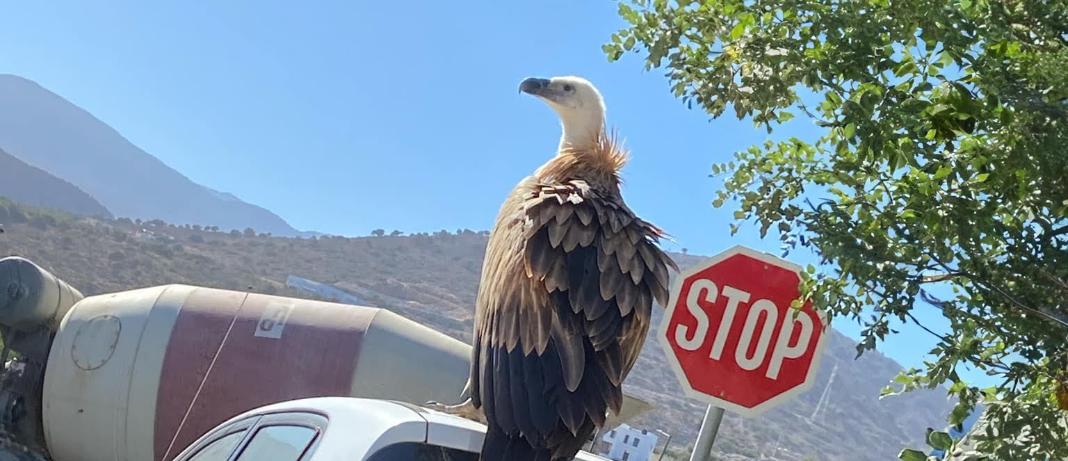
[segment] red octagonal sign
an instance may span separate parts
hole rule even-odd
[[[745,416],[758,415],[806,390],[814,380],[825,337],[826,317],[807,303],[800,310],[791,308],[791,302],[799,297],[799,267],[779,258],[744,247],[736,246],[683,273],[673,286],[665,320],[661,322],[659,336],[668,358],[684,389],[693,396]]]

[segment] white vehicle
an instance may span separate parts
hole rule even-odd
[[[234,417],[208,432],[179,454],[176,461],[477,461],[484,436],[485,426],[473,421],[402,402],[348,397],[318,397],[291,401],[265,406]],[[581,451],[575,459],[582,461],[603,461],[607,459]]]

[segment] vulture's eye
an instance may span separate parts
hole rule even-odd
[[[570,92],[574,89],[573,88],[570,84],[565,84],[563,88],[564,88],[564,91],[569,92]]]

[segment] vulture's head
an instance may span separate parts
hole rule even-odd
[[[577,76],[563,76],[551,78],[527,78],[520,83],[520,91],[538,97],[547,103],[560,117],[564,133],[562,143],[576,146],[594,142],[604,129],[605,115],[605,107],[602,97],[594,85],[587,80]]]

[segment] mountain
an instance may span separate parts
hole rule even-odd
[[[0,148],[27,163],[71,183],[95,198],[116,216],[145,219],[161,219],[169,222],[219,226],[225,229],[253,229],[278,235],[297,235],[297,231],[278,216],[263,208],[246,203],[231,195],[197,184],[131,143],[113,129],[84,110],[33,82],[14,75],[0,75]]]
[[[89,295],[169,283],[183,283],[301,297],[309,296],[285,285],[290,275],[319,281],[349,292],[367,304],[387,308],[464,341],[470,341],[475,297],[487,238],[485,233],[466,230],[388,237],[324,237],[304,239],[268,237],[236,232],[209,232],[200,228],[151,222],[136,226],[127,220],[81,219],[70,217],[39,218],[41,212],[0,200],[0,221],[8,231],[0,236],[0,257],[16,253],[33,260]],[[832,329],[814,387],[796,399],[753,420],[727,413],[716,441],[717,460],[892,460],[904,446],[922,447],[926,427],[943,428],[951,405],[943,391],[921,391],[879,400],[879,392],[901,368],[896,362],[873,351],[854,361],[855,343]],[[652,402],[656,408],[633,423],[638,429],[663,430],[673,435],[666,459],[685,460],[698,431],[704,406],[684,396],[657,342],[651,336],[626,384],[627,392]],[[682,268],[701,261],[697,256],[673,254]],[[655,309],[654,327],[661,321],[661,309]],[[4,216],[21,216],[17,223]]]
[[[16,201],[40,207],[66,211],[75,215],[88,216],[111,217],[111,213],[91,196],[75,186],[44,171],[29,165],[0,149],[0,196],[7,197]]]

